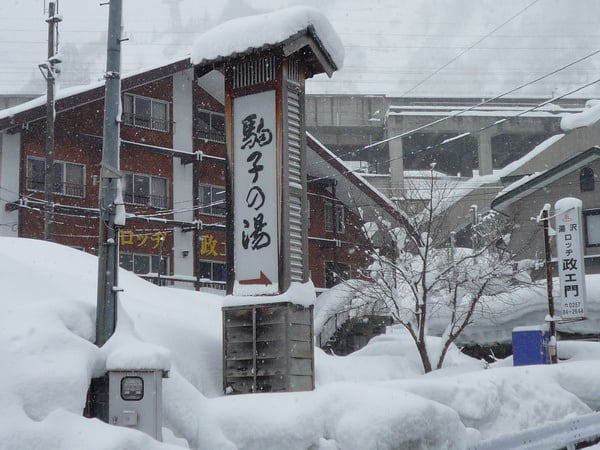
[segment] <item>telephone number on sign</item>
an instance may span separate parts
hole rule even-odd
[[[584,312],[583,308],[575,308],[573,309],[563,309],[562,314],[564,316],[578,316],[578,315],[582,316]]]
[[[563,306],[565,309],[568,308],[581,308],[581,302],[570,302],[568,303],[564,303]]]

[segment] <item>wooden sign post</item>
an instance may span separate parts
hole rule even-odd
[[[255,30],[250,29],[243,23],[224,24],[225,29],[251,39],[255,36],[266,36],[265,27],[272,27],[278,37],[274,42],[261,41],[257,46],[239,50],[228,56],[221,56],[197,66],[197,74],[217,68],[225,74],[225,115],[227,150],[227,292],[232,303],[226,299],[223,309],[223,387],[226,394],[306,390],[314,388],[313,303],[315,290],[290,289],[295,282],[301,285],[309,282],[307,232],[306,155],[304,101],[306,79],[323,72],[331,75],[337,66],[328,49],[310,21],[314,19],[323,26],[325,21],[316,10],[291,8],[296,17],[284,12],[280,17],[277,13],[254,18]],[[300,29],[296,28],[282,41],[280,31],[288,25],[297,26],[303,20],[309,20]],[[212,45],[217,36],[213,33],[201,42]],[[336,34],[325,25],[327,38]]]
[[[269,46],[261,51],[230,60],[225,63],[225,102],[228,160],[228,264],[230,268],[227,293],[240,296],[275,295],[285,292],[292,282],[308,282],[306,167],[304,100],[306,78],[323,71],[332,72],[334,65],[319,48],[310,28],[284,42]]]

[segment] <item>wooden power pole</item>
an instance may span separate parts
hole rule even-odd
[[[100,347],[108,340],[115,330],[116,323],[118,286],[117,279],[119,264],[119,229],[124,223],[124,214],[122,202],[119,166],[120,154],[120,138],[121,44],[122,0],[111,0],[109,8],[105,94],[103,143],[101,170],[99,238],[98,256],[99,260],[98,278],[96,334],[96,345]]]
[[[46,108],[47,112],[45,166],[45,185],[44,189],[45,193],[44,238],[49,241],[54,240],[54,190],[55,184],[54,161],[54,145],[55,135],[54,131],[55,113],[55,100],[54,95],[56,75],[58,71],[55,65],[61,62],[56,55],[57,43],[57,29],[58,23],[62,20],[58,14],[57,2],[50,0],[48,7],[48,18],[46,21],[48,24],[48,60],[38,66],[47,83],[47,97]]]

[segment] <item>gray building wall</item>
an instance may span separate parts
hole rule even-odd
[[[578,128],[566,133],[551,145],[544,149],[544,152],[530,158],[510,175],[516,176],[525,175],[542,171],[556,166],[576,154],[586,150],[594,146],[600,145],[600,124],[596,123],[587,127]]]
[[[580,188],[579,167],[575,167],[561,178],[553,182],[539,188],[525,197],[512,203],[506,208],[501,209],[506,214],[518,225],[512,234],[509,248],[521,258],[544,259],[544,243],[542,226],[534,220],[540,213],[545,204],[549,204],[554,212],[554,204],[560,199],[567,197],[575,197],[582,201],[583,211],[600,208],[600,183],[596,181],[596,191],[581,192]],[[600,247],[584,245],[584,251],[587,259],[586,263],[587,273],[600,273]],[[600,160],[595,160],[594,162],[584,165],[593,169],[597,177],[600,173]],[[551,220],[551,227],[555,222]]]
[[[21,133],[16,133],[12,134],[4,132],[0,134],[0,236],[14,237],[18,236],[19,215],[18,211],[6,207],[11,203],[19,200],[19,183],[20,161]]]

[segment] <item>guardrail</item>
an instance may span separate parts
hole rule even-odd
[[[337,313],[326,320],[321,330],[316,337],[316,344],[319,348],[323,348],[335,333],[341,325],[350,319],[350,311],[343,311]]]
[[[142,278],[160,286],[173,286],[180,284],[188,286],[197,291],[205,291],[222,295],[224,295],[226,287],[226,283],[222,281],[217,281],[204,278],[199,278],[190,276],[166,275],[159,275],[156,273],[150,273],[138,275]]]
[[[469,450],[544,450],[565,449],[572,450],[582,447],[576,444],[585,443],[593,444],[600,439],[600,412],[580,416],[530,429],[520,432],[483,441],[469,448]]]

